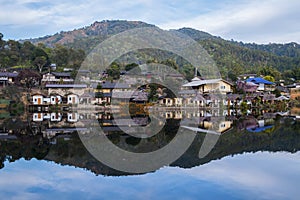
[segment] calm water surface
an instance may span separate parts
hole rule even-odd
[[[118,198],[127,199],[153,199],[157,198],[162,199],[233,199],[298,199],[300,193],[299,189],[300,171],[300,153],[298,152],[293,154],[284,152],[273,153],[265,152],[258,152],[232,156],[228,156],[201,166],[194,167],[190,169],[182,169],[178,167],[165,167],[155,172],[142,175],[137,175],[118,177],[96,176],[89,171],[71,166],[62,166],[53,162],[41,161],[34,159],[27,161],[23,159],[13,163],[5,163],[6,167],[0,171],[0,181],[1,187],[0,191],[2,199],[42,199],[64,198],[81,199],[114,199]]]
[[[199,134],[187,152],[169,166],[165,166],[155,171],[143,174],[128,174],[114,170],[100,163],[87,152],[75,133],[55,138],[46,139],[40,135],[29,136],[19,135],[14,139],[2,139],[0,149],[2,164],[0,171],[0,191],[1,199],[138,199],[298,199],[300,195],[299,185],[300,181],[300,127],[299,122],[292,119],[278,118],[266,120],[264,126],[255,128],[253,124],[253,118],[235,120],[231,129],[222,134],[216,146],[208,156],[202,159],[197,157],[203,135]],[[113,137],[111,141],[121,141],[122,139]]]

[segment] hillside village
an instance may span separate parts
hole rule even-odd
[[[151,100],[149,94],[153,92],[154,88],[147,88],[152,78],[156,76],[150,72],[141,75],[135,80],[130,79],[126,72],[122,72],[121,77],[125,77],[125,81],[121,83],[107,79],[108,75],[103,72],[98,74],[98,80],[92,80],[91,73],[87,70],[78,71],[80,84],[76,83],[69,72],[57,72],[53,71],[44,73],[39,77],[31,77],[32,86],[30,88],[30,94],[29,105],[37,106],[56,105],[76,105],[85,104],[96,105],[105,107],[110,106],[113,97],[122,101],[140,104],[152,103],[167,107],[197,106],[202,108],[223,106],[230,107],[239,108],[245,104],[248,106],[258,106],[257,103],[270,103],[294,100],[299,100],[300,96],[300,84],[296,82],[287,86],[282,82],[272,82],[256,76],[255,74],[246,74],[240,75],[238,80],[234,83],[223,79],[212,79],[206,80],[196,76],[189,82],[181,82],[185,77],[167,75],[173,82],[181,81],[180,90],[174,99],[163,92],[166,88],[158,86],[155,87],[154,95]],[[19,79],[19,72],[0,72],[0,83],[3,88],[12,85],[16,85],[29,80]],[[142,79],[146,85],[140,88],[135,88],[135,84],[140,83]]]
[[[172,119],[181,120],[188,119],[185,126],[190,126],[191,121],[199,120],[199,127],[206,129],[214,127],[219,133],[224,133],[230,129],[236,116],[247,116],[254,112],[262,114],[264,119],[252,120],[245,126],[253,131],[260,130],[269,126],[275,115],[288,115],[296,118],[300,116],[299,106],[300,91],[298,59],[299,55],[299,45],[292,44],[278,45],[258,45],[251,49],[248,44],[238,43],[213,36],[207,33],[188,28],[177,29],[177,31],[188,35],[200,43],[216,62],[222,76],[209,79],[201,76],[194,67],[176,58],[162,52],[155,54],[150,51],[141,51],[137,56],[142,62],[130,63],[124,62],[120,59],[112,63],[106,70],[88,69],[81,69],[80,67],[87,54],[94,46],[106,38],[131,28],[154,26],[145,23],[125,21],[104,21],[98,22],[84,28],[72,31],[59,33],[48,37],[24,41],[2,40],[4,35],[0,34],[0,47],[1,51],[0,68],[0,92],[2,97],[0,101],[0,118],[5,119],[11,116],[22,116],[23,120],[29,120],[23,113],[29,114],[29,118],[36,127],[44,126],[43,131],[47,137],[62,132],[74,131],[75,126],[82,127],[81,121],[96,119],[103,122],[104,129],[110,131],[118,130],[111,113],[115,112],[124,113],[126,106],[130,108],[129,116],[122,116],[122,126],[146,126],[149,120],[147,116],[151,112],[157,112],[162,119]],[[145,68],[148,63],[160,64],[175,68],[178,73],[166,71],[161,72]],[[141,68],[136,74],[131,73],[133,68]],[[97,38],[90,35],[102,37]]]

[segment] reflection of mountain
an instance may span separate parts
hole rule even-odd
[[[198,135],[191,147],[182,157],[172,164],[173,166],[177,166],[185,168],[188,168],[206,163],[216,159],[220,159],[226,156],[231,155],[241,154],[247,152],[268,151],[272,152],[281,151],[285,151],[293,153],[300,150],[300,123],[296,121],[289,119],[277,119],[274,124],[274,127],[270,130],[271,129],[257,133],[252,133],[246,130],[242,130],[242,131],[238,128],[240,123],[244,123],[244,120],[236,121],[234,128],[229,131],[221,136],[218,142],[212,151],[208,156],[202,159],[197,158],[198,153],[199,149],[205,135]]]
[[[281,151],[295,152],[300,150],[300,123],[287,118],[285,119],[281,118],[274,121],[274,128],[257,133],[252,133],[245,130],[241,130],[239,123],[245,123],[242,121],[234,121],[234,127],[221,136],[215,148],[203,159],[198,159],[198,153],[204,138],[205,134],[198,133],[193,143],[186,153],[171,165],[188,168],[200,165],[216,159],[220,159],[229,155],[241,154],[245,152],[270,151],[272,152]],[[1,148],[0,150],[1,168],[5,160],[15,161],[21,158],[29,159],[34,158],[52,161],[65,165],[70,165],[90,170],[95,174],[112,175],[110,176],[128,175],[125,173],[116,171],[100,163],[94,158],[89,153],[84,147],[77,134],[72,134],[58,135],[51,140],[46,139],[39,135],[32,136],[26,135],[17,135],[18,139],[14,140],[1,139],[0,144]],[[172,132],[172,127],[167,127],[162,134],[156,137],[146,140],[143,149],[145,151],[166,144],[173,137],[167,133]],[[110,135],[112,143],[120,143],[122,141],[133,149],[140,141],[128,136],[115,133]]]

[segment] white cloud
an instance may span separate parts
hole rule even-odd
[[[233,157],[226,157],[221,160],[211,162],[200,167],[196,167],[188,170],[181,170],[185,173],[193,177],[211,182],[213,182],[229,191],[244,191],[246,195],[245,198],[249,198],[253,199],[257,196],[262,199],[292,199],[299,196],[298,186],[299,176],[294,176],[300,172],[299,166],[300,162],[300,153],[293,154],[287,153],[278,153],[258,152],[260,153],[251,154],[237,155]]]
[[[299,10],[300,6],[300,2],[295,0],[286,1],[264,0],[265,1],[258,0],[250,1],[238,3],[233,2],[218,9],[188,19],[184,19],[180,21],[163,24],[161,26],[170,28],[189,27],[193,27],[198,29],[207,31],[213,34],[219,35],[228,39],[242,40],[251,42],[254,41],[262,43],[275,42],[282,42],[295,41],[300,42],[300,35],[297,34],[300,32],[300,15]]]
[[[150,173],[143,175],[115,177],[96,176],[90,172],[79,168],[58,165],[53,162],[41,161],[36,160],[26,161],[22,159],[12,163],[6,162],[4,168],[0,170],[0,192],[2,199],[50,199],[57,198],[61,199],[74,198],[80,198],[100,199],[115,198],[138,199],[142,198],[151,199],[158,196],[163,199],[176,198],[191,198],[211,196],[212,191],[221,194],[223,198],[229,198],[225,195],[235,195],[236,198],[251,199],[296,199],[300,194],[298,189],[300,174],[300,152],[293,154],[281,152],[277,153],[259,152],[261,153],[237,155],[233,157],[229,156],[191,169],[183,169],[176,167],[165,167],[154,173]]]
[[[73,1],[47,0],[43,1],[39,0],[24,0],[10,1],[0,0],[0,31],[9,38],[24,38],[42,36],[55,33],[64,30],[70,30],[88,25],[97,20],[114,19],[140,20],[148,23],[155,24],[164,29],[172,28],[191,27],[202,30],[230,39],[241,40],[251,42],[253,41],[262,43],[273,42],[286,42],[293,41],[300,42],[300,15],[299,11],[300,5],[300,1],[296,0],[281,1],[273,0],[255,0],[251,1],[239,0],[212,1],[202,0],[197,1],[187,0],[172,1],[160,0],[146,0],[128,1],[118,0],[114,1],[104,0],[92,0],[88,1],[78,0]]]

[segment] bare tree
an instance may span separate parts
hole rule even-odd
[[[43,68],[47,61],[46,57],[44,56],[39,56],[35,58],[34,63],[38,68],[40,73],[41,73]]]

